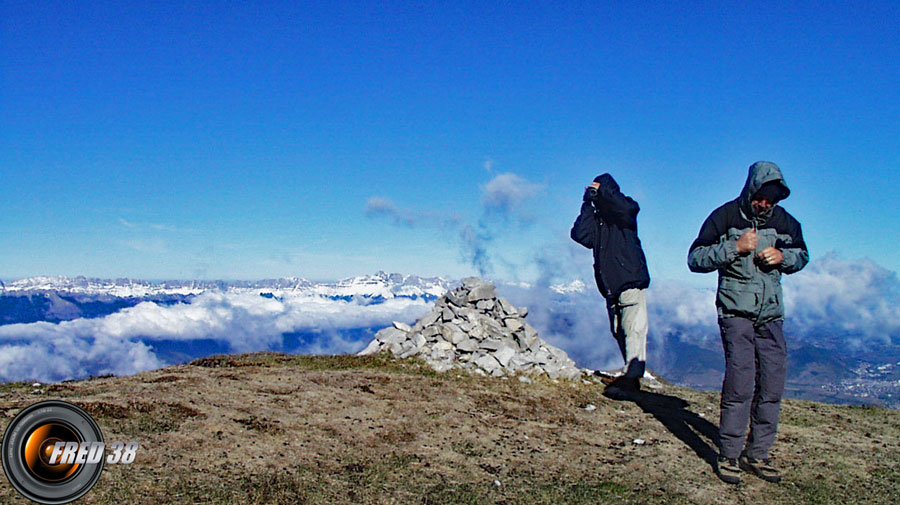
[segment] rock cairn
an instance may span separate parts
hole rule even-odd
[[[462,286],[449,291],[437,300],[433,310],[421,318],[412,327],[400,321],[377,332],[374,340],[358,355],[366,355],[386,350],[401,358],[416,356],[422,358],[434,369],[441,372],[456,368],[467,369],[474,372],[498,377],[519,372],[524,376],[546,374],[551,378],[577,379],[582,373],[564,351],[547,343],[539,338],[537,330],[525,321],[528,311],[525,307],[516,307],[503,297],[498,297],[495,286],[479,278],[472,277],[464,280]]]

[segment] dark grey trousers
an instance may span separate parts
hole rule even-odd
[[[742,452],[753,458],[766,459],[776,436],[781,400],[785,384],[787,351],[780,319],[755,328],[751,320],[737,317],[719,319],[726,364],[726,369],[721,396],[720,447],[721,455],[730,458],[737,458]]]

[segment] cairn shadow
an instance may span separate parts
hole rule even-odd
[[[632,401],[646,413],[650,414],[680,440],[693,450],[700,457],[715,469],[719,436],[718,427],[694,412],[687,410],[690,404],[685,400],[678,397],[646,391],[642,391],[637,398]]]

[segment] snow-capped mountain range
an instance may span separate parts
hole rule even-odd
[[[143,298],[163,296],[193,296],[208,291],[219,291],[233,293],[253,293],[270,295],[278,297],[293,296],[318,296],[330,298],[343,298],[362,297],[376,299],[389,299],[397,297],[434,299],[446,292],[455,282],[438,277],[424,278],[415,275],[389,274],[379,272],[373,275],[357,276],[330,283],[313,282],[303,278],[294,277],[251,281],[169,281],[154,282],[127,278],[109,279],[57,276],[53,277],[43,276],[25,278],[0,285],[0,294],[11,295],[43,294],[50,293],[78,295],[107,296],[122,298]]]
[[[149,298],[165,296],[190,297],[209,291],[264,294],[278,297],[317,296],[335,299],[359,297],[384,300],[397,297],[432,300],[440,296],[459,282],[438,277],[423,277],[378,271],[372,275],[355,276],[334,282],[315,282],[299,277],[291,277],[250,281],[230,281],[172,280],[156,282],[129,278],[107,279],[83,277],[49,276],[36,276],[4,283],[0,280],[0,295],[10,296],[53,293],[67,295],[82,295],[124,298]],[[550,289],[560,294],[583,293],[586,285],[578,279],[571,282],[551,286]],[[499,282],[496,284],[527,289],[533,287],[527,283],[511,283]]]

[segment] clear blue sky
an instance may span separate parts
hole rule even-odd
[[[293,275],[325,280],[380,270],[455,277],[474,273],[460,255],[459,230],[467,224],[489,221],[498,276],[512,275],[510,265],[527,266],[536,251],[563,247],[585,183],[607,170],[641,203],[640,232],[655,278],[690,278],[685,266],[686,250],[709,211],[739,192],[749,164],[762,158],[780,164],[794,193],[784,206],[801,221],[814,258],[832,250],[847,258],[869,257],[891,270],[899,271],[900,115],[900,3],[890,2],[753,2],[488,2],[193,2],[173,7],[169,2],[4,2],[0,8],[0,278],[64,274],[108,277],[252,279]],[[488,182],[504,173],[514,173],[533,189],[507,219],[481,209]],[[365,211],[375,196],[416,217],[411,227]]]

